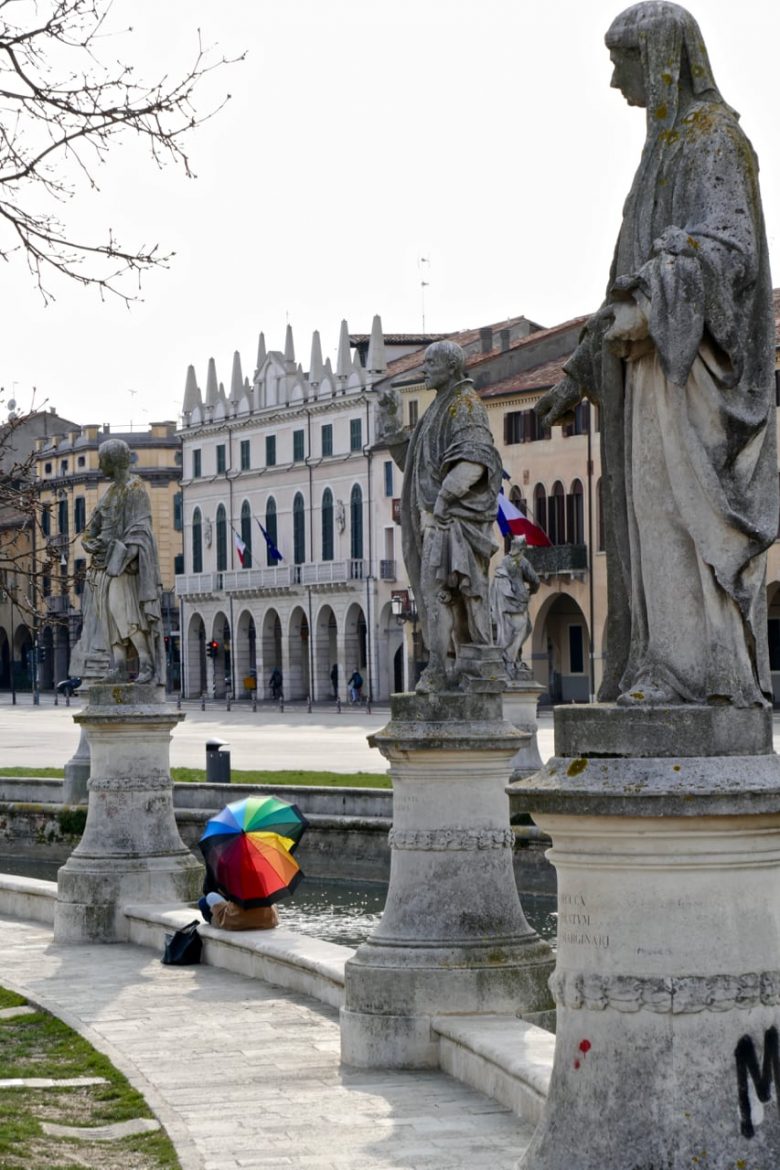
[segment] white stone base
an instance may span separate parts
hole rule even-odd
[[[169,764],[170,732],[182,717],[165,704],[161,687],[133,684],[94,684],[89,691],[89,706],[75,719],[86,729],[92,762],[87,819],[83,838],[58,874],[58,897],[54,928],[57,942],[109,942],[127,939],[127,922],[121,908],[131,902],[187,902],[198,896],[202,868],[179,837],[174,814]]]
[[[551,983],[558,1007],[555,1059],[545,1115],[520,1166],[530,1170],[769,1170],[780,1163],[780,759],[768,754],[750,757],[613,759],[555,758],[536,776],[517,785],[538,825],[553,838],[550,858],[558,872],[559,931],[556,970]]]
[[[526,680],[519,679],[508,682],[503,694],[503,716],[505,721],[529,737],[525,739],[511,761],[510,779],[515,781],[534,774],[543,764],[539,751],[537,737],[538,724],[537,719],[537,709],[539,696],[545,689],[530,677]]]
[[[373,740],[391,762],[394,792],[390,882],[385,910],[377,929],[348,962],[345,971],[345,1007],[341,1016],[342,1061],[361,1067],[434,1067],[439,1064],[438,1036],[431,1023],[437,1015],[511,1012],[538,1014],[551,1007],[547,981],[552,969],[551,951],[527,923],[519,901],[512,866],[513,843],[505,785],[519,736],[501,720],[501,695],[472,695],[394,696],[392,722]]]

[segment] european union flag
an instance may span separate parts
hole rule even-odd
[[[257,523],[267,545],[271,557],[277,562],[279,562],[283,560],[282,554],[280,553],[271,537],[257,517],[255,517]]]

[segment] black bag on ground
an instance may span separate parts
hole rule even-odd
[[[197,929],[199,923],[197,919],[173,933],[165,934],[165,945],[164,952],[161,962],[166,965],[189,965],[201,963],[202,941]]]

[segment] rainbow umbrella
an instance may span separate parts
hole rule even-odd
[[[199,842],[199,846],[216,885],[229,899],[246,908],[270,905],[291,893],[304,875],[292,855],[307,826],[307,820],[296,806],[269,796],[265,797],[250,797],[230,803],[216,816],[210,819]]]

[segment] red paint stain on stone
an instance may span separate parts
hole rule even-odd
[[[576,1059],[574,1061],[574,1068],[575,1070],[579,1070],[581,1066],[580,1060]]]
[[[584,1055],[590,1050],[592,1046],[590,1041],[584,1038],[579,1045],[579,1049]]]

